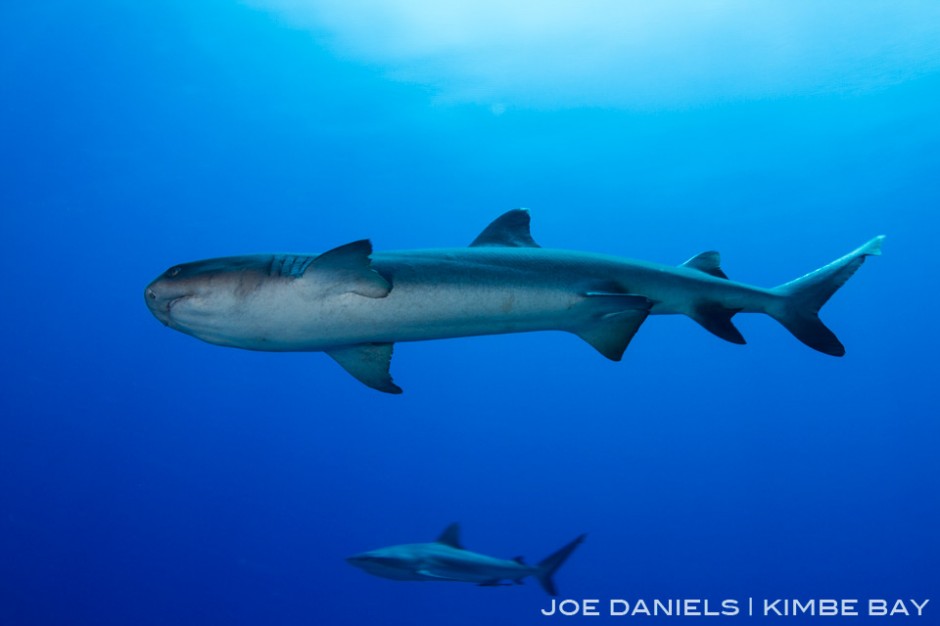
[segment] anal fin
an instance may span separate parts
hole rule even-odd
[[[740,332],[734,325],[731,319],[740,309],[730,309],[715,305],[700,305],[689,316],[711,333],[727,341],[737,344],[745,344],[746,340]]]
[[[350,374],[365,385],[382,392],[394,394],[401,394],[403,390],[393,382],[389,369],[394,343],[370,343],[355,345],[331,350],[326,352]]]

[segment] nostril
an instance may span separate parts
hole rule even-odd
[[[156,295],[156,294],[152,288],[148,288],[147,291],[147,295],[150,299],[155,300],[157,296]]]

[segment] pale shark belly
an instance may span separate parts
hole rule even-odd
[[[462,284],[435,276],[425,280],[399,281],[385,298],[371,298],[352,293],[329,294],[315,300],[303,294],[286,293],[271,297],[258,296],[258,305],[246,307],[241,321],[233,320],[229,345],[258,350],[289,351],[303,350],[314,351],[365,343],[386,343],[544,330],[567,330],[577,325],[584,313],[577,307],[583,297],[554,285],[508,283],[480,286],[471,281]]]

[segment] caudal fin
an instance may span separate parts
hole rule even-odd
[[[583,534],[578,537],[563,547],[541,561],[537,564],[538,569],[535,575],[543,589],[549,594],[553,596],[557,596],[557,591],[552,577],[556,571],[567,559],[571,554],[585,539],[587,535]]]
[[[880,255],[884,236],[878,236],[852,252],[806,275],[776,287],[773,291],[782,298],[779,303],[767,311],[799,340],[810,347],[826,354],[840,356],[845,355],[845,348],[833,332],[824,325],[818,316],[819,310],[828,300],[857,270],[868,255]]]

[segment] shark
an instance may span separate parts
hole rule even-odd
[[[348,563],[376,576],[397,580],[416,581],[444,581],[474,583],[481,586],[502,586],[522,583],[525,577],[534,576],[545,591],[552,596],[558,595],[553,576],[556,571],[585,539],[586,535],[582,534],[535,565],[526,564],[522,556],[511,559],[500,559],[467,550],[461,545],[459,524],[455,523],[448,526],[434,542],[395,545],[363,553],[347,558]]]
[[[618,362],[641,325],[651,315],[684,314],[722,340],[742,345],[746,341],[731,319],[740,312],[769,314],[805,345],[827,355],[844,356],[846,348],[819,317],[819,310],[871,255],[880,255],[884,236],[879,236],[832,262],[775,288],[763,288],[728,279],[717,251],[705,251],[676,266],[597,253],[541,247],[531,236],[529,211],[516,208],[496,218],[466,247],[375,252],[366,238],[317,254],[264,254],[218,258],[172,266],[145,287],[145,302],[154,316],[166,326],[213,344],[259,351],[324,351],[357,380],[376,390],[393,394],[402,393],[389,371],[394,345],[399,342],[549,330],[572,332],[609,359]]]

